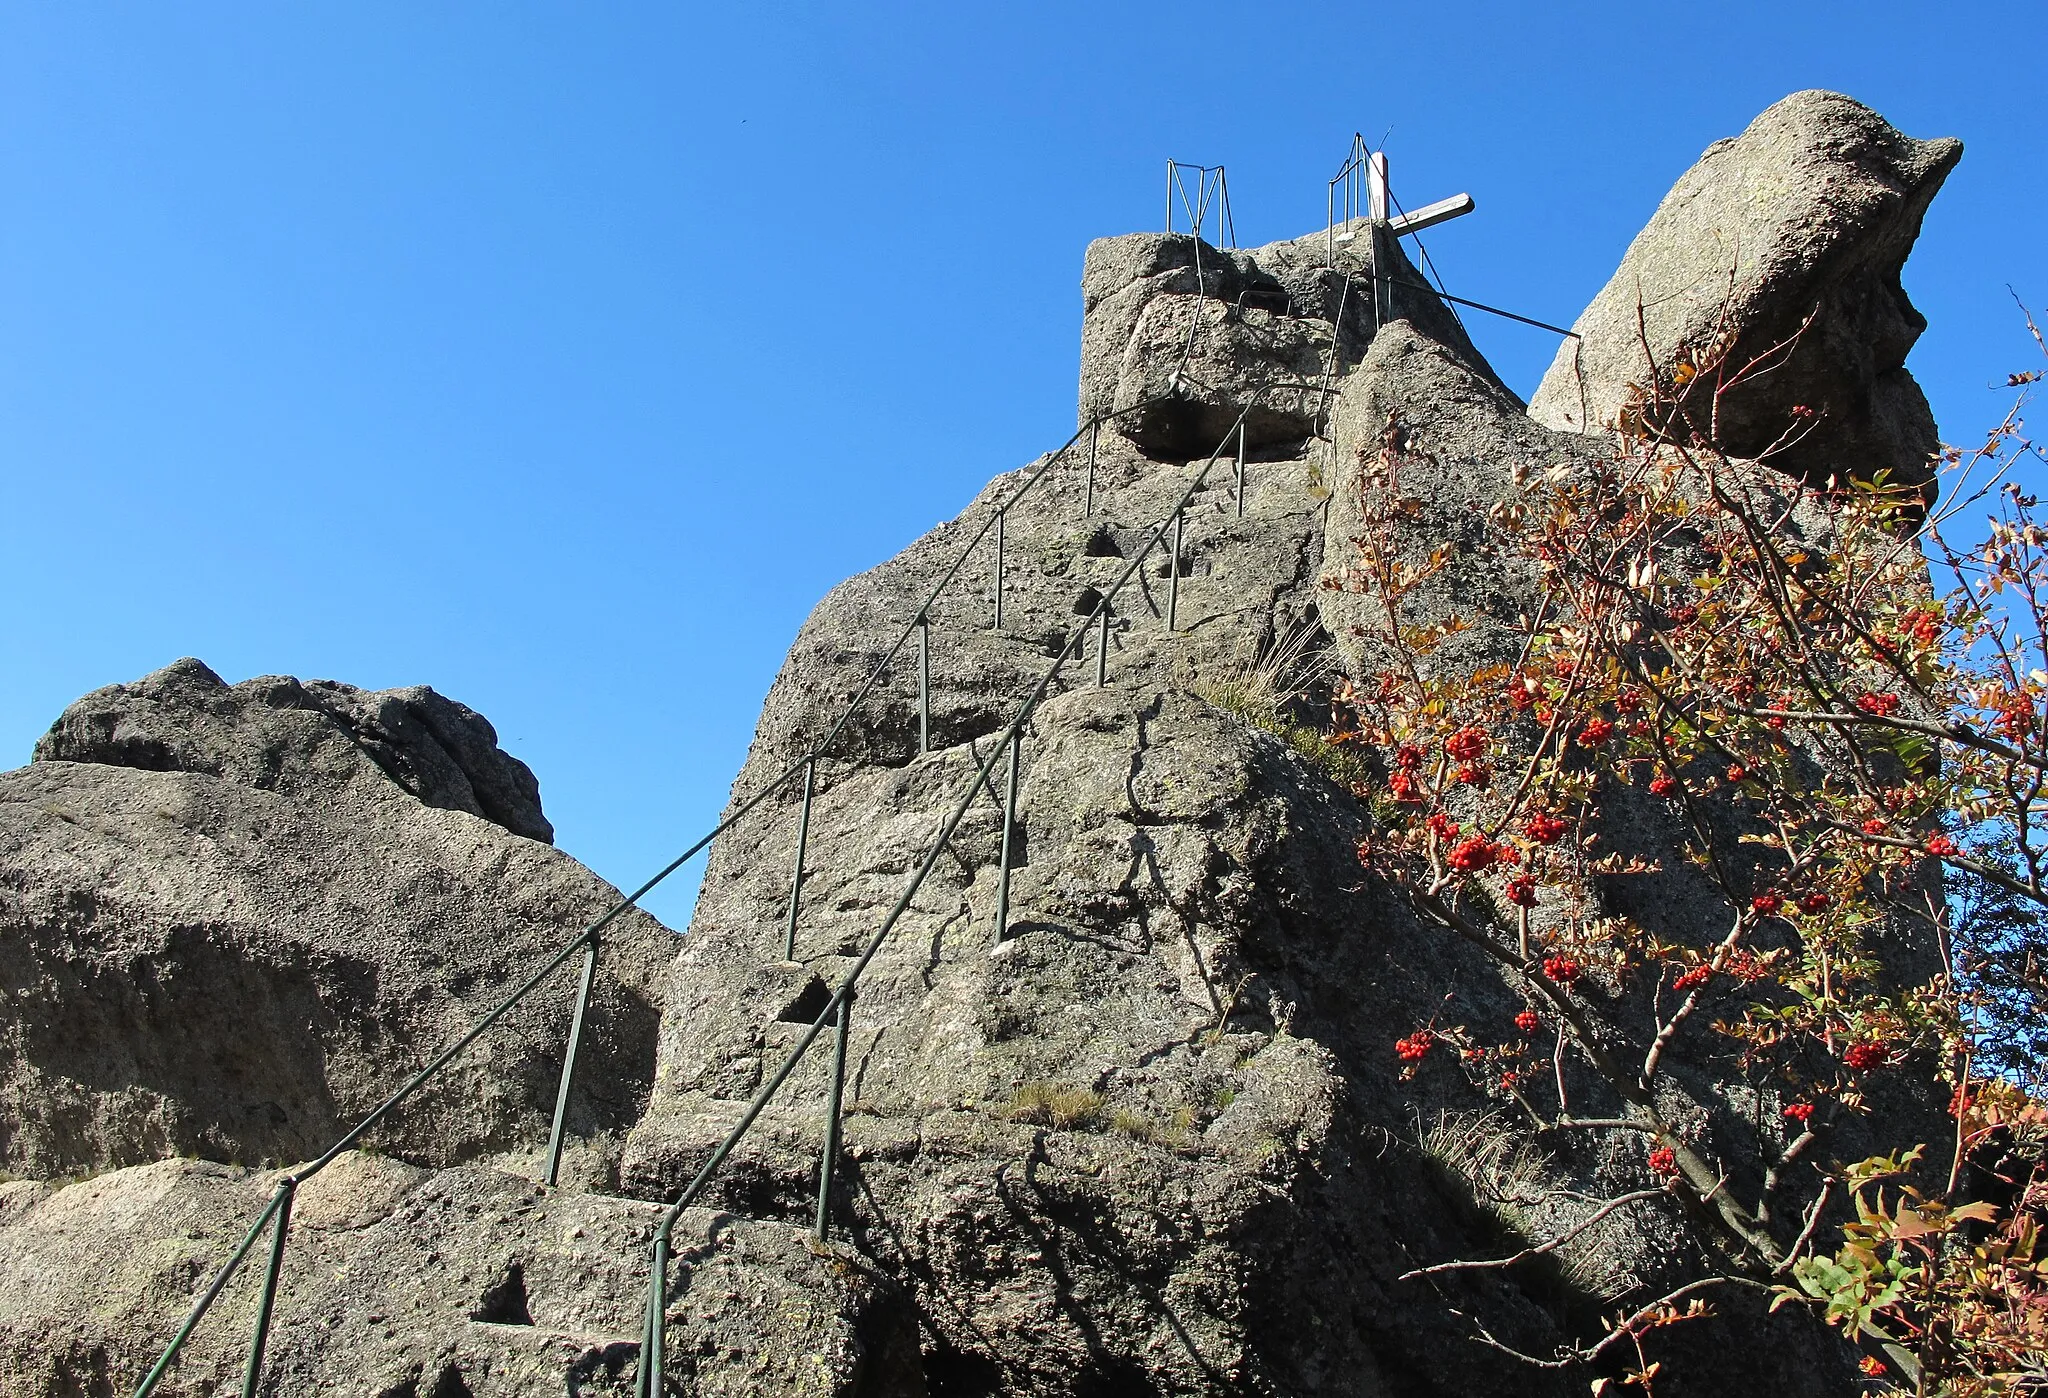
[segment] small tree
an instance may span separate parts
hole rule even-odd
[[[1974,453],[1947,452],[1948,504],[1931,511],[1918,490],[1849,477],[1805,483],[1773,470],[1770,458],[1821,424],[1800,407],[1762,460],[1733,460],[1695,427],[1770,356],[1738,366],[1704,349],[1667,368],[1636,398],[1604,460],[1519,478],[1489,517],[1504,560],[1538,580],[1509,662],[1463,674],[1434,662],[1446,638],[1490,622],[1473,615],[1418,621],[1414,599],[1451,561],[1406,545],[1401,423],[1358,457],[1363,518],[1355,569],[1324,584],[1366,594],[1385,669],[1339,688],[1329,739],[1365,756],[1376,774],[1355,786],[1377,817],[1359,858],[1432,925],[1480,947],[1527,997],[1512,1025],[1417,1026],[1392,1047],[1409,1075],[1446,1049],[1473,1084],[1541,1132],[1619,1132],[1639,1138],[1645,1187],[1596,1203],[1573,1234],[1626,1207],[1673,1207],[1701,1245],[1696,1275],[1618,1316],[1606,1334],[1528,1362],[1562,1368],[1629,1345],[1645,1391],[1658,1371],[1644,1344],[1654,1330],[1706,1312],[1715,1287],[1763,1288],[1778,1306],[1808,1307],[1863,1348],[1866,1375],[1923,1394],[2007,1394],[2048,1384],[2047,1115],[2037,1097],[2048,881],[2048,531],[2012,473],[2033,448],[2019,435],[2025,391]],[[1710,891],[1723,920],[1683,936],[1600,910],[1602,885],[1655,875]],[[1670,1110],[1684,1096],[1671,1060],[1682,1052],[1769,1103],[1737,1131]],[[1829,1169],[1825,1142],[1915,1119],[1914,1100],[1947,1138],[1887,1140],[1857,1164]],[[1605,1110],[1575,1115],[1566,1066],[1605,1084]],[[1989,502],[1992,520],[1979,546],[1950,541],[1963,513]],[[1661,857],[1621,838],[1647,814],[1665,823]],[[1446,1262],[1419,1272],[1508,1265],[1498,1260]]]

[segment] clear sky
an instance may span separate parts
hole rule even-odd
[[[2048,305],[2039,64],[2048,42],[2044,4],[1399,5],[1033,4],[237,3],[5,4],[0,7],[0,590],[0,765],[16,764],[70,698],[192,653],[232,680],[279,671],[379,687],[425,682],[480,709],[538,774],[561,844],[617,883],[634,883],[716,817],[780,658],[809,607],[835,582],[881,560],[1072,430],[1082,248],[1089,238],[1159,226],[1165,158],[1227,164],[1240,243],[1253,244],[1321,227],[1325,185],[1357,129],[1389,149],[1396,191],[1409,207],[1467,189],[1480,209],[1428,239],[1451,291],[1567,324],[1600,286],[1665,189],[1705,146],[1799,87],[1846,90],[1916,136],[1959,135],[1968,145],[1905,276],[1932,327],[1911,359],[1950,440],[1977,437],[1995,411],[1988,384],[2036,361],[2006,287]],[[1525,394],[1547,364],[1555,338],[1506,323],[1475,323],[1482,347]],[[694,879],[652,906],[679,921]]]

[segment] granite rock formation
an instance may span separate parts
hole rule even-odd
[[[305,1186],[298,1202],[266,1371],[266,1393],[388,1398],[450,1398],[465,1394],[528,1398],[593,1398],[630,1392],[646,1285],[645,1246],[659,1209],[602,1195],[548,1189],[488,1166],[430,1172],[381,1156],[351,1152]],[[23,1182],[0,1185],[0,1395],[130,1393],[182,1317],[194,1286],[234,1244],[269,1192],[272,1175],[188,1160],[166,1160],[59,1187]],[[671,1348],[685,1392],[705,1396],[771,1393],[917,1398],[915,1333],[894,1290],[857,1265],[808,1251],[795,1230],[696,1210],[679,1224],[675,1240],[692,1284],[672,1309]],[[236,1286],[195,1337],[164,1391],[182,1394],[233,1391],[240,1382],[255,1300],[253,1287]]]
[[[1962,154],[1960,141],[1907,138],[1869,108],[1841,94],[1805,90],[1772,105],[1740,136],[1715,142],[1666,196],[1613,277],[1574,325],[1583,339],[1565,342],[1529,407],[1537,421],[1567,431],[1595,431],[1614,422],[1657,364],[1668,370],[1686,349],[1704,354],[1725,347],[1731,372],[1762,358],[1769,367],[1721,395],[1716,418],[1711,375],[1677,395],[1676,414],[1690,431],[1713,427],[1730,454],[1757,458],[1778,443],[1796,405],[1818,413],[1816,429],[1776,452],[1774,465],[1817,481],[1842,472],[1920,486],[1932,480],[1930,458],[1939,448],[1931,410],[1904,359],[1926,324],[1903,290],[1899,277],[1928,205]]]
[[[265,1390],[424,1395],[618,1392],[633,1377],[647,1231],[745,1110],[896,900],[1028,689],[1135,557],[1138,585],[1117,600],[1102,684],[1091,630],[1024,735],[1010,920],[995,928],[1002,782],[987,782],[861,983],[851,1015],[837,1242],[809,1248],[830,1054],[814,1048],[685,1219],[670,1300],[670,1383],[684,1393],[1421,1395],[1586,1392],[1586,1373],[1530,1368],[1471,1336],[1540,1354],[1697,1264],[1701,1243],[1663,1207],[1615,1211],[1532,1268],[1403,1280],[1419,1264],[1492,1254],[1587,1220],[1592,1200],[1653,1183],[1633,1135],[1528,1140],[1447,1064],[1403,1078],[1389,1045],[1447,1003],[1473,1022],[1511,1018],[1521,994],[1473,950],[1426,928],[1357,864],[1371,812],[1272,719],[1379,665],[1375,613],[1335,587],[1355,559],[1360,464],[1390,444],[1418,501],[1398,545],[1456,555],[1418,605],[1480,616],[1433,663],[1473,668],[1495,660],[1530,584],[1489,554],[1481,516],[1517,472],[1567,468],[1604,448],[1543,396],[1529,415],[1403,258],[1395,262],[1389,323],[1372,323],[1358,244],[1315,236],[1243,252],[1148,234],[1093,243],[1083,281],[1082,417],[1123,412],[1097,442],[1092,512],[1075,454],[1009,515],[1002,627],[984,566],[969,565],[931,608],[931,746],[922,752],[910,651],[817,767],[794,958],[784,957],[799,791],[787,785],[714,843],[690,934],[677,948],[650,921],[625,927],[600,1015],[616,1041],[585,1064],[587,1132],[631,1123],[616,1161],[593,1157],[575,1182],[615,1194],[539,1189],[499,1150],[536,1139],[561,1033],[558,995],[381,1141],[395,1159],[351,1154],[307,1189],[307,1251],[293,1256]],[[518,769],[469,721],[427,697],[263,680],[230,689],[191,667],[77,705],[30,768],[0,776],[0,973],[19,1016],[0,1027],[17,1173],[147,1161],[89,1181],[0,1186],[0,1398],[124,1386],[261,1200],[271,1174],[160,1155],[289,1161],[609,892],[533,838]],[[1888,138],[1834,99],[1798,96],[1758,121],[1797,151],[1814,121],[1859,133],[1854,171],[1927,164],[1910,190],[1865,198],[1822,156],[1782,161],[1813,277],[1774,261],[1725,326],[1741,343],[1766,343],[1820,302],[1869,325],[1951,150]],[[960,516],[819,603],[766,699],[735,810],[828,732],[1022,471],[998,478]],[[1671,1335],[1658,1393],[1834,1394],[1856,1380],[1848,1351],[1806,1321],[1739,1298]],[[1868,391],[1828,406],[1805,451],[1863,453],[1898,365],[1865,344],[1828,381]],[[1676,1048],[1672,1111],[1709,1133],[1774,1105]],[[231,1381],[251,1295],[240,1283],[176,1379],[179,1394]],[[1615,906],[1676,940],[1699,939],[1706,905],[1679,875]],[[1232,455],[1191,498],[1181,550],[1154,547],[1159,525],[1249,401],[1241,504]],[[1652,231],[1725,261],[1712,228],[1660,216]],[[1669,838],[1651,811],[1624,812],[1613,835],[1650,849]],[[1598,361],[1599,302],[1581,359],[1626,391],[1620,358]],[[643,1002],[666,977],[649,1089]],[[319,1049],[294,1058],[285,1028],[310,1025]],[[1603,1110],[1599,1083],[1573,1080],[1579,1110]],[[1640,263],[1691,268],[1684,248]],[[253,1027],[273,1050],[239,1056]]]
[[[497,748],[488,723],[427,689],[379,693],[273,676],[228,687],[196,660],[183,660],[137,683],[96,691],[66,709],[27,767],[0,775],[0,1097],[0,1168],[40,1178],[131,1165],[178,1153],[251,1164],[311,1157],[461,1031],[526,967],[614,903],[617,893],[551,844],[531,773]],[[544,1140],[566,1024],[566,984],[525,1006],[369,1141],[422,1164],[447,1165]],[[673,938],[637,912],[613,924],[573,1127],[594,1138],[631,1123],[643,1101],[657,1018],[650,992]]]

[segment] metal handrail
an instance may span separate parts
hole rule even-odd
[[[1177,382],[1164,393],[1092,417],[1040,463],[982,521],[825,736],[636,889],[623,896],[563,945],[454,1043],[384,1099],[315,1160],[281,1179],[258,1220],[216,1273],[137,1390],[134,1398],[149,1398],[190,1337],[252,1250],[265,1228],[274,1222],[271,1264],[262,1290],[243,1393],[252,1398],[258,1381],[289,1223],[291,1200],[299,1186],[323,1170],[505,1016],[580,949],[585,955],[552,1121],[544,1177],[549,1186],[557,1182],[567,1108],[603,930],[703,850],[790,783],[799,772],[805,773],[805,797],[787,938],[793,950],[797,903],[801,890],[803,844],[818,763],[874,693],[913,634],[928,633],[930,612],[992,529],[1002,530],[1008,513],[1074,448],[1085,432],[1089,438],[1085,510],[1092,516],[1097,445],[1101,426],[1175,398]],[[921,687],[921,729],[928,735],[929,679]],[[999,552],[995,582],[1000,627],[1001,557]],[[1192,319],[1185,354],[1192,344],[1195,328]],[[1206,285],[1197,265],[1198,285]]]
[[[843,1079],[848,1014],[859,979],[884,944],[947,848],[948,842],[988,782],[999,754],[1009,753],[1002,881],[1007,884],[1010,825],[1014,825],[1019,746],[1024,725],[1092,628],[1172,529],[1176,550],[1169,567],[1176,583],[1181,562],[1178,556],[1186,509],[1254,408],[1276,384],[1257,389],[1167,516],[1099,599],[1084,624],[1074,628],[1062,648],[1023,700],[969,781],[919,867],[824,1006],[662,1218],[653,1239],[647,1307],[643,1323],[641,1360],[636,1378],[636,1398],[659,1398],[655,1377],[663,1372],[667,1270],[675,1225],[742,1140],[828,1024],[836,1027],[835,1072],[831,1089],[833,1108],[824,1143],[829,1154],[821,1161],[817,1232],[822,1242],[829,1222],[829,1199],[837,1140],[837,1110]],[[1005,909],[999,908],[998,941],[1003,938]],[[1170,602],[1168,627],[1175,628]]]

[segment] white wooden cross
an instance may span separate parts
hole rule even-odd
[[[1391,317],[1392,284],[1387,275],[1394,239],[1417,233],[1473,211],[1475,204],[1469,193],[1461,193],[1397,217],[1391,215],[1387,157],[1383,151],[1367,152],[1361,135],[1355,134],[1351,153],[1339,175],[1330,181],[1330,230],[1332,255],[1336,242],[1349,242],[1355,233],[1337,234],[1339,186],[1343,187],[1345,223],[1356,216],[1358,179],[1363,173],[1366,190],[1366,215],[1370,225],[1376,318],[1381,324]]]

